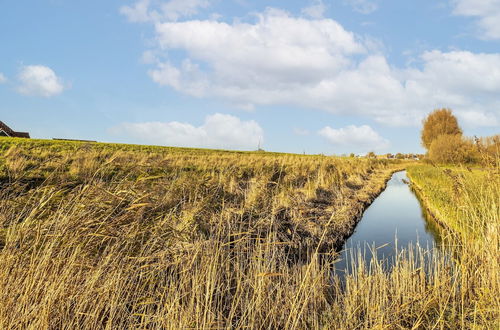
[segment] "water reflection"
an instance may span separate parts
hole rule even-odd
[[[350,261],[360,255],[368,264],[375,255],[378,260],[384,260],[384,267],[391,268],[396,250],[407,247],[411,245],[426,248],[432,248],[440,243],[439,227],[432,219],[409,186],[406,171],[394,173],[388,184],[386,189],[365,212],[353,235],[346,242],[344,248],[335,267],[337,273],[350,272],[352,266]]]
[[[421,209],[422,209],[422,218],[425,219],[425,229],[427,233],[431,235],[433,239],[436,246],[440,246],[442,242],[442,239],[440,233],[441,228],[439,224],[435,221],[432,215],[422,206]],[[421,205],[422,205],[418,196],[414,194],[415,196],[419,201]]]

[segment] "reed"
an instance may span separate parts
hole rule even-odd
[[[498,226],[498,217],[491,205],[496,196],[492,190],[464,184],[469,191],[458,196],[465,203],[474,203],[477,207],[468,211],[478,226],[481,222],[487,229],[464,238],[452,234],[456,246],[453,259],[441,250],[428,250],[415,247],[399,252],[394,269],[387,273],[376,260],[368,266],[359,258],[356,269],[343,283],[332,274],[337,248],[352,231],[361,213],[383,188],[391,173],[408,164],[380,160],[282,154],[226,152],[222,151],[5,139],[0,141],[0,327],[12,329],[105,328],[312,328],[350,329],[361,328],[456,328],[489,327],[498,324]],[[429,168],[418,166],[411,173],[424,173]],[[423,182],[432,176],[422,174],[422,190],[428,191]]]

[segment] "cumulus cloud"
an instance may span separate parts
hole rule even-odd
[[[478,111],[462,111],[454,113],[458,116],[459,122],[467,123],[467,126],[472,127],[494,127],[499,126],[499,121],[494,115],[490,113],[486,113]]]
[[[350,6],[356,11],[362,14],[369,14],[377,10],[378,9],[378,5],[373,1],[367,0],[344,0],[344,3]]]
[[[206,8],[210,6],[210,1],[206,0],[171,0],[161,6],[164,17],[170,20],[176,20],[182,17],[188,17],[197,14],[200,9]]]
[[[411,102],[416,103],[417,97],[428,101],[422,102],[422,106],[433,107],[445,105],[452,108],[462,115],[462,122],[467,126],[487,126],[496,125],[500,107],[497,96],[500,91],[500,54],[473,53],[465,51],[455,51],[446,53],[439,51],[432,51],[423,53],[421,59],[424,64],[422,70],[406,70],[406,88]],[[477,120],[480,118],[489,118],[489,120]]]
[[[307,7],[302,9],[302,14],[303,14],[312,18],[318,19],[323,18],[326,11],[326,6],[322,0],[314,0],[312,4],[311,5]]]
[[[233,100],[239,104],[261,104],[272,104],[288,98],[291,91],[315,86],[320,81],[336,75],[352,64],[349,56],[366,52],[364,45],[350,32],[333,20],[311,20],[291,17],[288,13],[278,10],[270,9],[259,15],[255,24],[233,22],[233,24],[211,21],[191,21],[156,24],[157,41],[161,51],[168,52],[178,50],[185,52],[189,55],[179,64],[165,62],[149,72],[154,81],[188,94],[199,96],[214,95]]]
[[[173,122],[124,123],[112,129],[112,133],[117,134],[128,135],[148,143],[163,145],[185,147],[195,147],[225,149],[255,150],[264,138],[263,130],[258,123],[252,120],[248,121],[243,121],[237,117],[230,115],[217,113],[212,115],[207,116],[204,123],[200,126],[195,126],[189,123]]]
[[[167,20],[171,21],[175,21],[183,17],[187,17],[195,15],[199,12],[199,10],[210,6],[210,0],[172,0],[168,1],[152,0],[138,0],[136,3],[130,6],[122,6],[120,9],[120,13],[126,16],[130,22],[142,22]]]
[[[38,65],[23,66],[18,76],[20,84],[18,87],[18,92],[25,95],[48,97],[54,96],[63,92],[65,87],[61,80],[52,69],[46,66]]]
[[[500,91],[500,54],[487,54],[462,51],[443,52],[438,50],[425,52],[410,67],[396,67],[389,65],[387,58],[373,47],[373,40],[354,34],[332,19],[314,19],[294,16],[287,12],[275,9],[269,9],[257,15],[254,22],[237,21],[229,23],[206,20],[167,21],[155,23],[156,47],[153,52],[158,55],[148,62],[152,64],[148,74],[158,84],[169,87],[181,93],[200,98],[218,98],[244,109],[252,109],[257,106],[276,105],[286,105],[327,111],[334,114],[347,114],[369,118],[388,125],[420,125],[422,118],[433,109],[441,107],[451,107],[459,113],[475,113],[463,116],[465,127],[498,122],[496,118],[500,115],[497,96]],[[492,119],[487,121],[479,118]]]
[[[7,80],[7,79],[4,74],[0,72],[0,84],[2,84],[8,81]]]
[[[149,11],[150,5],[150,0],[140,0],[131,6],[122,6],[120,9],[120,13],[127,17],[130,22],[146,22],[152,19],[151,14]]]
[[[357,151],[361,151],[382,150],[389,147],[389,141],[382,137],[368,125],[357,126],[351,125],[343,128],[335,129],[328,126],[320,130],[318,134],[324,138],[333,145],[340,147],[347,147]]]
[[[476,17],[478,26],[481,32],[480,37],[483,39],[500,39],[500,0],[454,0],[454,14],[463,16]]]

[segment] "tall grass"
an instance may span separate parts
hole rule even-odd
[[[410,167],[408,172],[424,204],[444,228],[443,233],[446,244],[451,254],[454,258],[457,270],[460,276],[457,285],[461,293],[460,302],[464,309],[461,316],[462,323],[468,320],[494,327],[500,326],[500,222],[500,175],[498,167],[485,168],[472,170],[466,167],[440,167],[428,165],[424,166]]]
[[[37,141],[27,142],[6,139],[1,154],[0,226],[0,328],[89,328],[324,328],[339,329],[374,328],[453,328],[491,327],[498,324],[498,253],[498,235],[487,229],[483,236],[453,237],[457,258],[452,262],[445,252],[420,250],[399,252],[395,268],[387,273],[376,260],[368,266],[360,260],[355,271],[342,283],[332,275],[337,249],[351,232],[363,210],[383,188],[392,171],[401,168],[401,164],[375,160],[259,153],[234,153],[198,150],[150,148]],[[495,195],[488,190],[464,185],[470,192],[460,195],[464,202],[477,206],[469,212],[473,222],[487,227],[499,222],[491,208]],[[428,167],[415,167],[412,173],[423,173]],[[433,176],[422,175],[421,186]],[[425,197],[429,204],[435,199],[430,193]],[[473,192],[482,197],[472,199]]]

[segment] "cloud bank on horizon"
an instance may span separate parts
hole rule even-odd
[[[234,116],[217,113],[206,117],[204,123],[200,126],[194,126],[188,123],[175,122],[154,122],[132,123],[124,123],[111,129],[112,133],[117,134],[129,134],[146,143],[169,145],[184,147],[190,147],[224,149],[256,150],[264,141],[264,137],[263,130],[258,123],[252,120],[248,121],[243,121]]]
[[[354,125],[350,125],[346,127],[338,129],[334,129],[328,126],[320,130],[318,134],[326,139],[332,144],[338,146],[343,146],[347,147],[354,152],[370,150],[375,151],[385,150],[390,144],[388,140],[382,137],[369,126],[365,125],[358,127]]]

